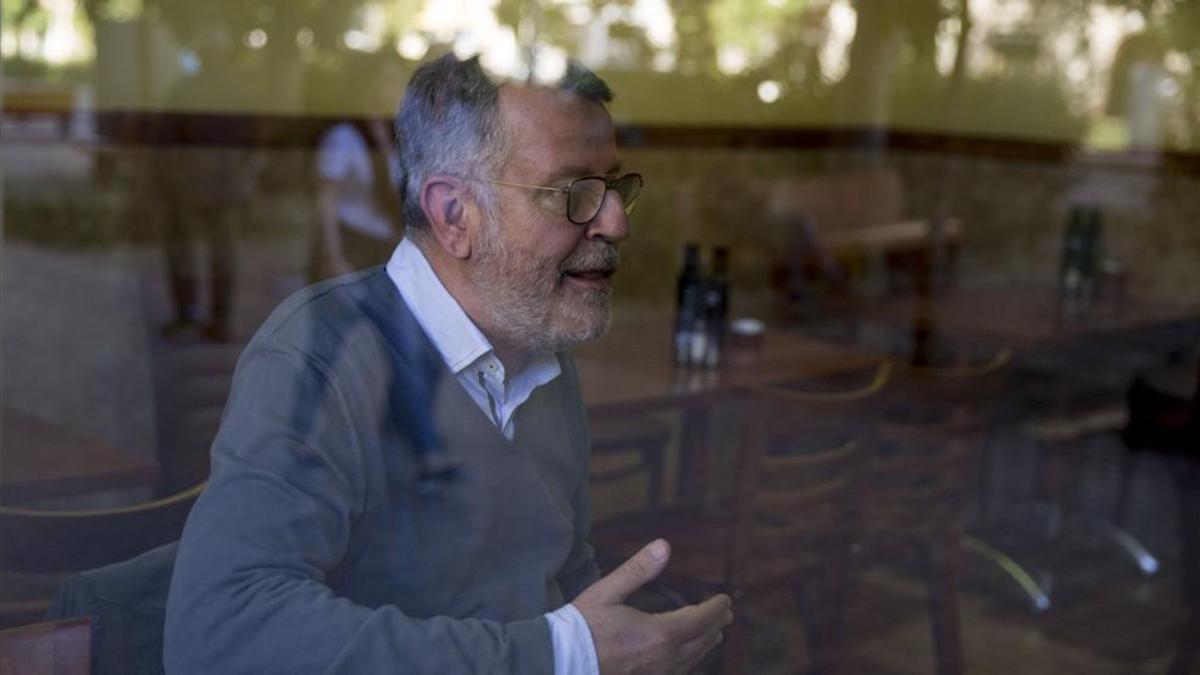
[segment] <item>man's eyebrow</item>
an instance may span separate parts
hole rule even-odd
[[[580,177],[586,175],[590,175],[590,171],[587,167],[577,166],[567,166],[561,168],[554,174],[550,181],[551,183],[555,183]]]
[[[568,166],[561,169],[555,173],[549,182],[554,183],[590,175],[596,175],[589,167],[577,166]],[[619,161],[609,167],[609,169],[602,175],[614,175],[620,172],[623,164]]]

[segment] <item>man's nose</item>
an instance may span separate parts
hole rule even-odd
[[[606,195],[600,211],[593,220],[588,223],[586,235],[590,238],[598,238],[614,242],[620,242],[629,237],[629,222],[626,214],[624,201],[616,190],[609,190]]]

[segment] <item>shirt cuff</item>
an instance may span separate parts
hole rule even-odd
[[[554,656],[554,675],[599,675],[598,659],[590,630],[584,617],[573,604],[567,604],[555,611],[545,614],[550,630]]]

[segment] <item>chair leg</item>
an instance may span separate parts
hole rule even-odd
[[[810,668],[809,672],[820,675],[834,675],[843,669],[843,640],[845,627],[850,577],[848,573],[849,553],[849,549],[830,552],[826,557],[830,563],[821,575],[809,579],[795,587],[795,601],[802,614]]]
[[[823,672],[833,674],[841,672],[845,669],[845,634],[852,576],[852,556],[849,541],[838,545],[829,558],[834,561],[829,567],[825,584],[824,598],[822,647],[825,661]]]
[[[1063,514],[1068,501],[1064,494],[1064,470],[1061,449],[1057,445],[1035,440],[1036,465],[1035,472],[1035,502],[1040,509],[1044,509],[1044,529],[1041,534],[1049,541],[1056,541],[1061,533]]]
[[[931,625],[939,675],[960,675],[963,671],[963,661],[958,607],[957,586],[958,569],[961,564],[961,549],[957,538],[948,538],[927,547],[925,567]]]
[[[1120,463],[1120,472],[1116,499],[1112,516],[1112,524],[1119,527],[1126,523],[1133,477],[1135,473],[1138,455],[1137,450],[1125,447]]]
[[[1168,671],[1169,675],[1185,675],[1194,672],[1200,660],[1200,544],[1195,535],[1200,529],[1200,459],[1176,459],[1174,468],[1181,543],[1181,562],[1183,570],[1183,590],[1189,613],[1181,629],[1177,647]]]
[[[645,447],[641,449],[644,460],[648,468],[647,475],[649,482],[647,497],[650,506],[655,507],[660,505],[662,497],[662,472],[664,452],[662,446],[656,445],[651,447]]]
[[[740,675],[743,671],[745,646],[744,641],[744,627],[745,621],[743,612],[735,611],[733,620],[726,628],[724,632],[723,657],[723,672],[727,675]]]
[[[844,621],[844,607],[838,591],[821,585],[818,581],[811,581],[796,589],[796,602],[802,613],[809,665],[807,672],[817,675],[834,675],[840,671],[841,663],[841,634]]]
[[[796,604],[802,615],[805,642],[810,666],[809,672],[816,674],[828,672],[826,668],[826,650],[827,646],[826,633],[823,629],[826,619],[822,612],[823,603],[817,599],[818,591],[816,582],[810,581],[796,587],[794,596]]]

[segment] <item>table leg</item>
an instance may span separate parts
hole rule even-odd
[[[708,428],[709,424],[709,405],[690,405],[683,408],[681,438],[679,451],[676,495],[678,499],[685,502],[708,498],[710,490],[710,453]]]

